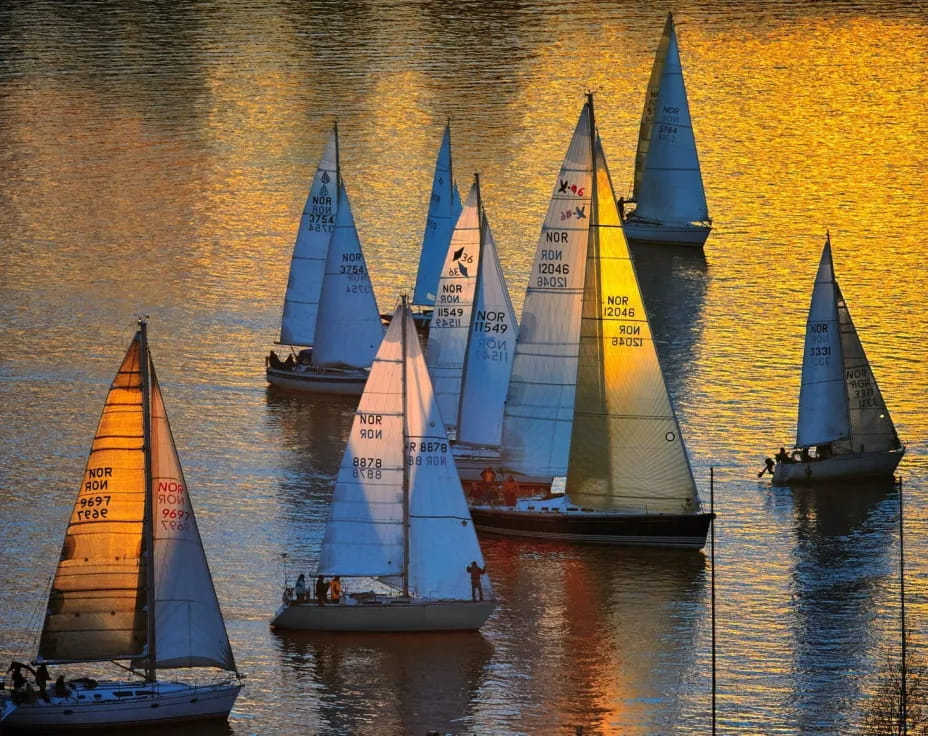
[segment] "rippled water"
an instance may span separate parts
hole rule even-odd
[[[323,2],[65,3],[49,0],[0,7],[0,658],[26,655],[108,383],[132,335],[134,313],[150,314],[153,351],[237,659],[250,678],[228,724],[202,731],[219,734],[563,733],[705,734],[710,727],[710,566],[706,555],[542,545],[487,538],[483,547],[501,604],[480,635],[392,637],[274,635],[267,628],[285,570],[309,569],[315,562],[332,482],[351,420],[351,402],[271,393],[263,382],[263,357],[275,338],[296,222],[331,120],[339,119],[344,173],[382,310],[413,284],[434,158],[444,120],[452,118],[456,175],[463,190],[476,170],[517,308],[552,185],[587,89],[596,91],[597,118],[616,187],[630,185],[640,108],[665,9],[632,2]],[[640,253],[637,265],[703,497],[716,467],[719,731],[728,734],[855,733],[865,701],[898,637],[898,495],[892,487],[798,491],[775,489],[755,478],[763,457],[793,437],[806,309],[825,231],[831,230],[837,274],[908,453],[899,470],[905,479],[908,611],[918,657],[926,621],[926,313],[923,305],[928,157],[920,124],[928,99],[928,4],[917,2],[689,2],[673,8],[714,229],[702,259],[670,251]]]

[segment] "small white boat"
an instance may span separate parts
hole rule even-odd
[[[418,331],[427,335],[437,294],[438,283],[452,234],[462,210],[462,205],[452,168],[451,130],[449,121],[445,127],[434,170],[430,199],[422,241],[416,281],[413,294],[412,305],[418,308],[412,312]]]
[[[592,94],[582,111],[556,183],[540,235],[526,294],[503,419],[502,470],[521,484],[552,483],[566,475],[565,496],[536,499],[536,503],[472,503],[471,513],[478,530],[500,534],[611,544],[636,544],[699,548],[704,545],[712,514],[703,512],[679,426],[659,362],[631,255],[621,227],[613,187],[595,124]]]
[[[829,234],[826,239],[816,277],[807,322],[803,359],[795,449],[778,453],[773,472],[773,484],[784,485],[841,481],[892,476],[906,449],[901,443],[835,276]]]
[[[625,214],[625,200],[620,200],[620,214],[624,219],[623,226],[627,239],[632,243],[688,245],[702,248],[709,234],[711,226],[689,109],[672,14],[668,13],[649,81],[640,127],[632,196],[628,201],[635,208]]]
[[[496,606],[487,580],[478,591],[471,586],[471,565],[476,563],[478,574],[486,570],[409,309],[403,300],[391,320],[356,412],[348,443],[336,480],[316,575],[344,580],[343,594],[337,605],[323,600],[285,602],[272,618],[271,628],[326,631],[409,632],[444,630],[475,630],[481,627]]]
[[[453,439],[452,449],[462,480],[476,480],[487,466],[499,466],[503,408],[507,393],[517,328],[515,315],[499,261],[496,245],[481,202],[479,178],[476,174],[453,233],[438,283],[438,292],[430,323],[427,365],[447,434]]]
[[[346,190],[340,174],[337,127],[333,127],[306,202],[293,252],[281,324],[279,344],[292,346],[290,353],[284,360],[273,351],[266,357],[266,376],[269,383],[280,388],[317,393],[360,395],[369,372],[369,368],[383,335],[383,328]]]
[[[213,584],[147,342],[146,322],[142,321],[111,385],[69,522],[58,567],[51,588],[35,664],[64,667],[73,673],[75,664],[127,660],[122,668],[136,678],[101,682],[84,676],[46,688],[46,697],[34,689],[0,690],[4,727],[39,731],[158,724],[227,717],[242,686]],[[158,678],[159,671],[212,667],[205,681],[199,673],[197,683]]]

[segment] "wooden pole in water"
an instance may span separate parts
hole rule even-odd
[[[905,606],[904,544],[904,528],[902,483],[900,478],[898,485],[899,531],[899,560],[900,582],[900,615],[901,637],[901,686],[900,709],[900,732],[903,736],[907,735],[907,644]]]
[[[715,522],[714,507],[714,468],[710,467],[710,513],[712,514],[710,534],[710,552],[711,568],[710,589],[711,611],[711,642],[712,680],[711,733],[715,736],[716,732],[716,621],[715,598],[715,541],[714,526]]]

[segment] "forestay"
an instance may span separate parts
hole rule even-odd
[[[456,440],[460,444],[487,447],[499,447],[501,442],[503,410],[508,390],[516,337],[516,319],[488,221],[484,215],[482,219],[479,263],[461,391],[461,397]]]
[[[503,422],[502,464],[507,471],[542,477],[565,476],[573,415],[581,306],[590,218],[592,172],[590,107],[588,102],[582,111],[558,177],[540,235],[525,297]]]
[[[437,295],[430,322],[427,363],[435,394],[445,427],[453,431],[457,424],[462,376],[479,261],[480,235],[477,185],[473,184],[470,190],[450,240],[437,288]]]
[[[566,488],[575,504],[600,510],[658,513],[693,512],[699,501],[679,426],[666,387],[631,256],[620,223],[613,189],[602,148],[597,136],[595,152],[596,176],[586,268],[575,408]]]
[[[336,223],[338,176],[337,129],[333,129],[326,144],[304,207],[292,256],[281,325],[280,344],[314,346],[317,316],[330,239]]]
[[[413,299],[415,305],[429,306],[435,303],[438,280],[447,251],[451,235],[462,209],[460,198],[453,176],[451,151],[450,122],[445,128],[435,167],[429,205]]]
[[[708,220],[708,213],[676,37],[671,16],[665,26],[666,56],[660,67],[660,83],[650,136],[647,142],[643,169],[639,175],[636,169],[636,217],[668,224],[684,224]]]
[[[335,227],[329,245],[318,313],[319,317],[313,348],[313,362],[320,366],[341,366],[364,368],[370,366],[385,333],[344,183],[340,181]]]

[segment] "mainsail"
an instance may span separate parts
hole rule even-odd
[[[558,177],[541,231],[527,288],[515,351],[503,422],[502,460],[505,471],[538,477],[550,477],[566,475],[576,384],[580,320],[590,223],[592,181],[591,110],[588,102],[582,111]]]
[[[305,204],[291,259],[290,271],[281,324],[280,343],[292,345],[314,346],[317,316],[330,239],[335,227],[337,209],[338,167],[338,139],[336,126],[330,135],[325,147]]]
[[[698,496],[680,430],[664,380],[633,263],[617,212],[615,196],[600,140],[597,135],[594,153],[595,183],[587,257],[574,416],[566,487],[574,504],[604,510],[656,513],[693,512],[698,504]]]
[[[234,671],[235,665],[164,406],[163,399],[147,349],[146,327],[143,321],[109,390],[73,510],[49,600],[38,655],[41,660],[58,663],[121,659],[133,659],[133,665],[150,669],[211,666]]]
[[[318,321],[313,349],[313,362],[319,366],[341,366],[364,368],[370,366],[382,339],[384,330],[374,294],[369,272],[365,261],[344,182],[340,182],[335,228],[330,240],[319,304]]]
[[[639,131],[638,145],[636,153],[633,188],[633,198],[637,200],[639,194],[653,128],[653,123],[657,107],[663,71],[671,36],[674,32],[672,14],[668,13],[662,35],[659,42],[646,91]]]
[[[852,452],[895,450],[901,446],[894,426],[835,276],[829,235],[826,240],[816,278],[807,322],[797,428],[797,447],[831,444],[839,451]]]
[[[499,447],[501,443],[503,410],[509,386],[517,326],[513,308],[499,260],[496,246],[487,218],[483,215],[482,220],[479,262],[461,390],[461,396],[456,439],[458,444],[487,447]]]
[[[480,239],[480,219],[478,205],[479,192],[476,182],[470,190],[451,237],[438,283],[434,309],[430,321],[427,363],[435,394],[446,429],[454,431],[457,424],[462,376],[467,345],[479,261]]]
[[[653,94],[652,86],[659,67],[659,90],[651,124],[651,133],[643,143],[640,139],[636,163],[635,183],[636,217],[668,224],[681,224],[708,221],[708,212],[675,32],[672,17],[669,13],[648,88],[648,95]],[[646,98],[642,126],[648,114],[650,96]]]
[[[318,569],[321,575],[374,576],[414,596],[435,599],[468,599],[470,590],[466,567],[473,559],[482,565],[482,558],[410,312],[404,303],[395,312],[374,362],[358,407],[335,486]]]
[[[453,177],[451,151],[450,122],[445,128],[434,171],[431,194],[413,298],[413,305],[429,306],[435,303],[439,278],[451,235],[462,209],[460,197]]]

